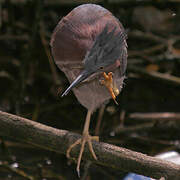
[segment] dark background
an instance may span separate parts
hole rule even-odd
[[[90,1],[103,6],[109,10],[121,21],[128,33],[128,65],[125,83],[122,93],[118,97],[119,107],[112,100],[104,108],[101,125],[97,131],[102,141],[124,147],[153,156],[160,153],[173,150],[180,152],[180,57],[180,1],[176,0],[156,1],[143,0],[139,1],[120,0]],[[52,32],[59,20],[75,7],[87,1],[78,1],[69,0],[65,1],[41,0],[0,0],[0,110],[15,114],[56,128],[69,130],[74,132],[81,133],[83,127],[86,114],[86,109],[80,105],[72,92],[67,96],[61,99],[60,94],[69,84],[65,76],[54,64],[52,60],[49,43]],[[75,169],[77,164],[66,159],[65,155],[36,148],[23,142],[19,142],[5,137],[0,137],[0,180],[6,180],[11,179],[15,180],[34,179],[50,180],[73,179],[78,179]],[[82,167],[88,163],[82,162],[81,174],[87,179],[122,179],[127,172],[118,172],[115,170],[93,164],[87,169]],[[97,126],[99,110],[92,116],[90,132],[94,134]],[[173,112],[174,117],[169,119],[167,118],[168,112]],[[160,117],[156,119],[155,114],[161,112]],[[145,115],[149,115],[148,119]]]

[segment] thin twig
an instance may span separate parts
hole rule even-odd
[[[128,118],[142,120],[155,120],[153,119],[158,120],[180,120],[180,113],[166,112],[159,113],[159,112],[143,113],[136,113],[138,112],[129,114]]]
[[[12,40],[24,41],[28,41],[29,39],[28,35],[25,34],[21,35],[6,34],[5,34],[4,34],[0,36],[0,40],[5,40],[3,41]]]
[[[57,85],[61,84],[60,80],[59,78],[54,64],[53,61],[50,51],[47,45],[47,42],[45,38],[45,28],[43,22],[41,22],[40,25],[40,30],[39,32],[41,40],[43,46],[47,57],[49,62],[50,68],[51,70],[54,83]]]
[[[33,176],[29,175],[25,172],[22,170],[18,168],[15,168],[10,165],[6,162],[2,162],[2,164],[0,164],[0,167],[3,167],[21,176],[29,180],[35,180],[35,178]]]
[[[140,39],[144,38],[142,39],[147,39],[157,42],[162,43],[166,43],[166,39],[159,36],[153,34],[149,32],[143,32],[139,30],[135,30],[130,32],[129,31],[128,36],[133,37],[142,38]]]
[[[158,72],[154,71],[149,71],[145,70],[142,68],[136,67],[132,65],[133,66],[129,66],[130,71],[133,72],[138,73],[143,75],[143,77],[147,77],[151,78],[155,80],[160,80],[172,85],[180,86],[180,77],[178,77],[168,74]]]
[[[112,133],[118,134],[121,133],[127,133],[127,134],[131,132],[134,132],[147,129],[152,128],[154,126],[154,122],[149,122],[151,123],[145,123],[138,125],[136,125],[128,127],[122,127],[122,125],[120,125],[115,128],[110,132]]]
[[[145,55],[143,56],[154,53],[163,49],[165,46],[164,44],[159,44],[142,50],[136,51],[138,50],[132,51],[131,49],[128,53],[128,57],[139,56]]]

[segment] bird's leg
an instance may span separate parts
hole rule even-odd
[[[83,131],[82,138],[78,140],[73,144],[69,147],[66,153],[67,158],[70,158],[70,153],[73,147],[74,148],[76,145],[81,144],[81,147],[80,152],[78,157],[77,166],[76,171],[77,169],[78,176],[80,176],[80,165],[85,145],[86,141],[88,143],[89,149],[94,159],[97,160],[97,158],[93,149],[92,142],[90,141],[94,140],[99,141],[99,137],[97,136],[90,136],[89,133],[89,128],[91,115],[92,111],[90,110],[88,110],[85,122]]]
[[[113,84],[112,72],[109,72],[107,75],[104,71],[103,74],[104,80],[102,80],[100,81],[102,85],[106,86],[111,95],[112,98],[116,104],[118,104],[116,100],[116,95],[119,93],[117,92],[118,90]]]

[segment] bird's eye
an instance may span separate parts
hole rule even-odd
[[[101,71],[103,68],[104,67],[100,67]]]

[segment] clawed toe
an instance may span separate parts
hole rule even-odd
[[[82,153],[83,154],[86,142],[87,142],[89,149],[89,150],[91,153],[94,159],[97,160],[97,157],[94,151],[92,144],[91,140],[92,142],[92,140],[99,141],[99,137],[97,136],[91,136],[88,134],[84,134],[81,139],[79,139],[69,147],[66,153],[66,157],[68,158],[72,157],[70,155],[71,150],[76,146],[79,144],[81,144],[80,152],[78,157],[77,166],[76,171],[77,169],[78,176],[80,176],[80,165],[82,157]]]
[[[106,86],[106,87],[110,93],[111,96],[115,103],[118,104],[116,100],[116,95],[120,94],[119,93],[118,89],[113,85],[113,73],[111,72],[110,71],[107,75],[104,71],[103,74],[104,80],[101,80],[100,83],[105,86]]]

